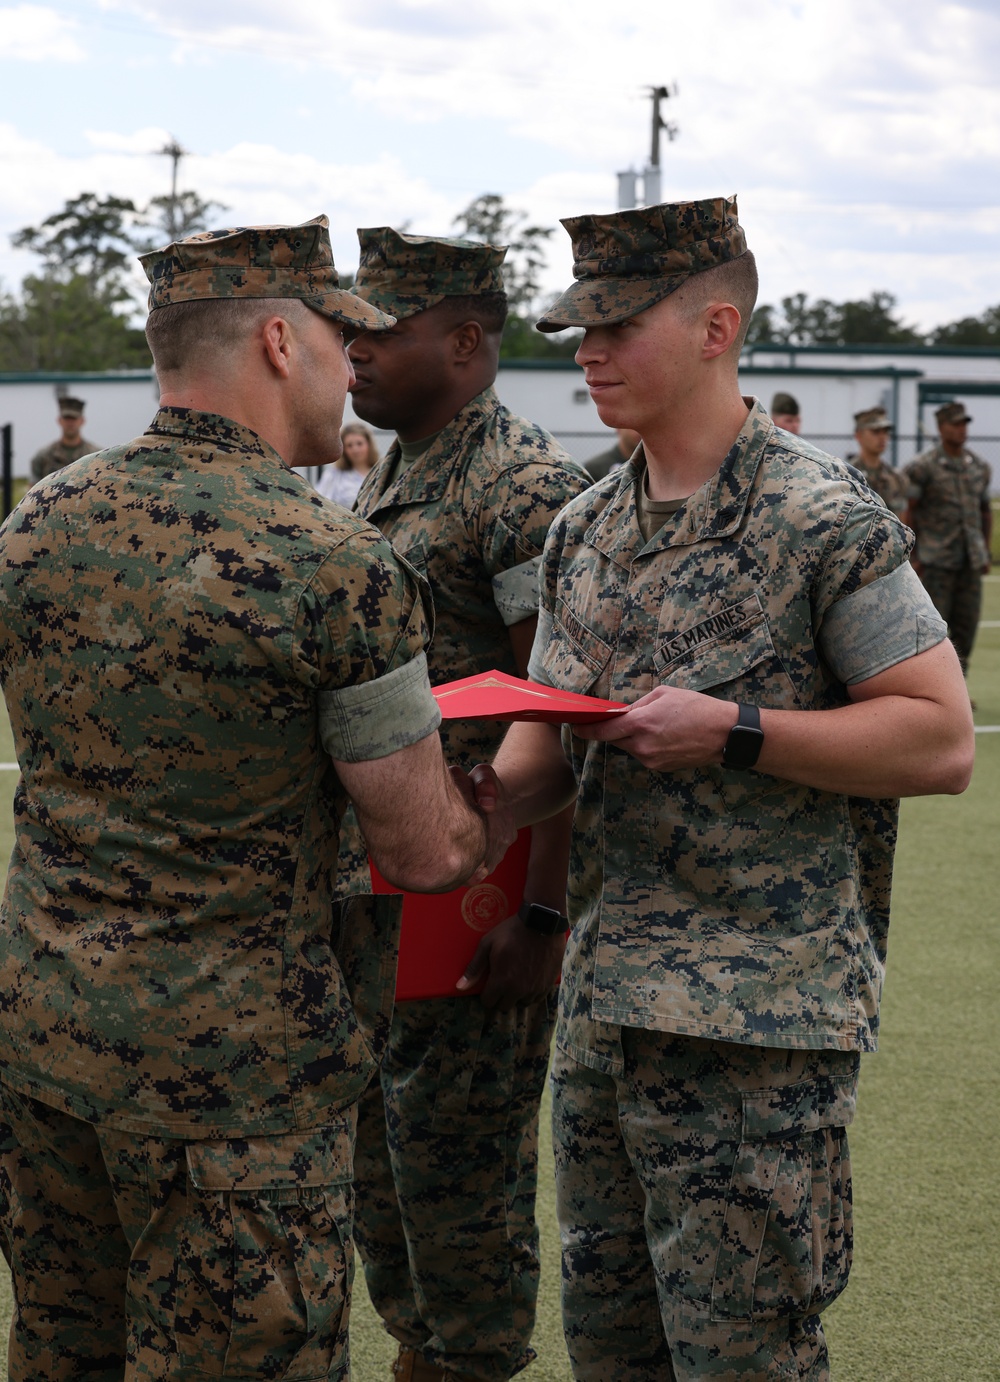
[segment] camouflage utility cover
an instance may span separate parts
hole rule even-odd
[[[570,876],[572,932],[563,971],[561,1020],[569,1053],[593,1063],[606,1060],[593,1021],[752,1044],[845,1049],[874,1047],[884,963],[898,803],[847,798],[767,776],[718,766],[667,773],[650,772],[622,748],[570,738],[570,752],[580,786]],[[908,563],[911,534],[842,464],[776,428],[757,403],[718,473],[689,498],[646,545],[635,517],[634,489],[644,465],[642,453],[569,505],[554,525],[544,555],[541,616],[529,674],[556,687],[632,702],[660,685],[681,687],[764,708],[829,709],[847,704],[846,688],[942,641],[946,631]]]
[[[935,412],[935,417],[938,422],[953,423],[968,423],[973,420],[968,414],[964,405],[957,400],[941,405]]]
[[[322,215],[299,226],[242,227],[203,232],[139,257],[150,284],[148,307],[150,312],[175,303],[211,299],[299,299],[322,314],[369,331],[393,326],[393,320],[340,287],[330,242],[328,217]]]
[[[876,407],[857,412],[854,416],[855,431],[868,429],[873,430],[893,430],[893,425],[884,408]]]
[[[396,916],[358,899],[349,915],[334,905],[334,873],[345,794],[324,746],[341,760],[377,757],[423,738],[437,723],[422,654],[428,633],[418,579],[374,529],[324,501],[253,432],[216,415],[166,407],[138,440],[80,461],[31,489],[0,532],[0,668],[21,770],[14,802],[15,841],[0,923],[0,1077],[12,1087],[84,1119],[169,1136],[207,1138],[310,1128],[356,1099],[370,1077],[387,1028],[395,973]]]
[[[914,523],[917,530],[916,555],[924,565],[958,571],[967,564],[978,570],[988,565],[989,555],[983,530],[983,509],[989,502],[991,468],[983,459],[967,448],[957,457],[950,456],[939,443],[915,458],[904,468],[904,475],[914,506]]]
[[[746,237],[737,219],[736,196],[642,208],[603,215],[586,215],[562,220],[573,244],[575,281],[535,324],[541,332],[554,332],[573,326],[616,323],[643,311],[674,292],[692,275],[733,260],[747,251]]]
[[[405,234],[388,227],[358,228],[360,259],[354,290],[361,299],[399,319],[428,309],[449,296],[480,295],[504,291],[502,268],[506,247],[453,238],[431,237]]]
[[[549,525],[564,505],[587,487],[588,479],[547,432],[503,407],[490,387],[463,408],[422,455],[393,478],[399,453],[397,442],[361,486],[356,510],[382,531],[398,551],[429,580],[434,602],[434,633],[427,659],[432,686],[494,668],[513,674],[517,673],[507,626],[538,614],[538,566]],[[447,758],[466,768],[493,757],[506,727],[489,721],[445,721],[440,728]]]

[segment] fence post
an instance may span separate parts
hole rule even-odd
[[[2,488],[3,518],[6,519],[13,507],[12,446],[12,437],[13,429],[12,424],[6,423],[0,430],[2,453]]]

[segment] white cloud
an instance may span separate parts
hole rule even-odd
[[[79,27],[71,20],[63,18],[54,9],[27,4],[0,9],[0,60],[40,62],[80,62],[87,56],[75,35]]]

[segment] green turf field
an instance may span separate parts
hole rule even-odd
[[[880,1054],[864,1061],[859,1112],[852,1133],[856,1207],[856,1253],[851,1285],[827,1316],[835,1382],[996,1382],[1000,1375],[1000,1210],[996,1188],[1000,1164],[1000,1066],[995,1049],[1000,907],[1000,574],[987,580],[983,624],[973,659],[970,688],[977,703],[977,764],[972,786],[961,798],[929,798],[903,802]],[[543,1281],[536,1337],[539,1360],[524,1375],[528,1382],[570,1382],[558,1317],[558,1247],[553,1208],[549,1149],[544,1145],[539,1209],[543,1252]],[[356,1382],[389,1382],[388,1362],[395,1354],[367,1302],[359,1274],[352,1330]],[[16,774],[0,768],[0,858],[8,858],[11,832],[9,805]],[[0,716],[0,763],[13,756],[6,722]],[[10,1308],[6,1281],[0,1289],[0,1333]]]

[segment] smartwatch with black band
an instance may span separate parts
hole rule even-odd
[[[764,739],[764,735],[760,725],[760,711],[755,705],[739,704],[738,709],[738,720],[729,733],[723,752],[723,765],[728,768],[742,770],[753,768],[757,763]]]
[[[523,902],[517,914],[528,929],[546,937],[550,937],[564,933],[568,928],[568,919],[557,910],[535,903]]]

